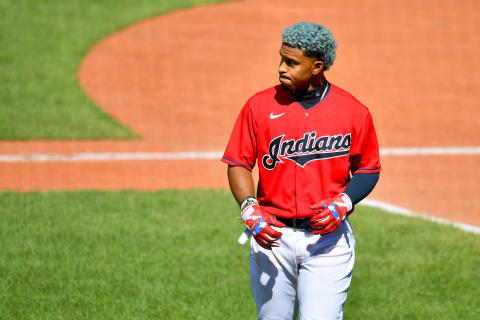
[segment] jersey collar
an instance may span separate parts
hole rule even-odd
[[[323,100],[328,94],[330,90],[331,86],[327,80],[322,85],[310,91],[304,92],[293,91],[291,93],[293,97],[303,108],[307,110],[313,107]]]

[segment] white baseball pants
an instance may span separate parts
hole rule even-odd
[[[354,237],[347,217],[333,233],[325,236],[315,235],[311,232],[287,227],[274,229],[284,233],[279,241],[280,246],[270,251],[263,248],[252,238],[250,256],[250,271],[252,291],[258,314],[258,319],[267,320],[289,320],[296,319],[300,311],[300,320],[324,320],[343,319],[343,306],[347,297],[347,293],[351,280],[355,257],[354,249],[355,243]]]

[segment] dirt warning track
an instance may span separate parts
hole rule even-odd
[[[298,21],[311,21],[325,24],[332,30],[339,44],[338,58],[326,78],[349,91],[371,109],[382,148],[401,147],[451,147],[480,146],[479,122],[480,78],[473,70],[479,70],[480,43],[476,31],[480,26],[476,14],[480,9],[480,3],[473,1],[393,1],[369,0],[360,2],[351,0],[325,2],[298,0],[292,8],[291,1],[240,1],[185,10],[146,20],[119,31],[99,42],[85,58],[79,71],[79,80],[86,93],[100,106],[122,122],[132,127],[143,139],[135,141],[107,141],[1,142],[0,155],[64,154],[69,155],[81,153],[218,151],[223,149],[238,111],[249,96],[277,82],[278,51],[281,31],[285,26]],[[206,187],[227,188],[224,165],[215,160],[146,160],[67,162],[0,162],[0,190],[100,189],[144,189]],[[372,198],[452,220],[480,225],[480,199],[476,194],[480,177],[480,156],[476,154],[413,156],[383,156],[380,182],[373,194]]]

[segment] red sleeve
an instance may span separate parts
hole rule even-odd
[[[255,125],[250,102],[249,100],[242,109],[236,121],[227,146],[222,159],[221,160],[226,163],[233,166],[242,166],[251,171],[255,165],[256,161],[256,146]]]
[[[356,141],[352,141],[351,164],[351,174],[364,173],[378,173],[381,169],[379,153],[379,146],[371,114],[368,112],[367,116],[361,127],[357,129]]]

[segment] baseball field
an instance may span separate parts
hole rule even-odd
[[[238,111],[250,95],[275,83],[280,32],[284,26],[303,20],[323,23],[331,28],[339,43],[338,58],[326,78],[351,92],[370,108],[380,142],[383,169],[378,186],[364,205],[358,205],[351,219],[357,241],[357,260],[344,319],[477,319],[480,313],[480,235],[480,198],[477,193],[480,176],[480,138],[479,129],[480,77],[472,71],[478,69],[477,2],[349,0],[321,3],[309,0],[289,1],[152,1],[6,1],[0,1],[0,66],[0,239],[0,319],[254,319],[255,307],[249,289],[248,248],[235,243],[243,227],[237,218],[238,208],[228,190],[224,166],[219,160]]]

